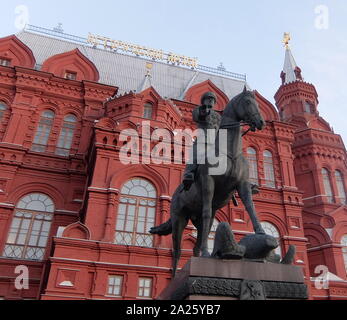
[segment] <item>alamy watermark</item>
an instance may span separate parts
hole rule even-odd
[[[319,30],[325,30],[329,29],[330,17],[329,9],[328,6],[324,5],[319,5],[315,7],[314,11],[316,15],[314,23],[315,28]]]
[[[24,29],[27,24],[29,23],[29,19],[30,15],[29,12],[29,8],[25,5],[21,4],[23,5],[18,5],[15,7],[15,11],[14,11],[16,16],[15,18],[14,25],[16,29],[20,30]]]
[[[28,290],[29,288],[29,271],[28,267],[23,265],[20,265],[15,268],[15,274],[19,274],[18,275],[15,280],[15,288],[18,290]]]
[[[324,265],[319,265],[315,267],[314,273],[320,275],[315,278],[314,283],[315,288],[319,290],[324,289],[328,289],[329,287],[329,277],[328,279],[329,272],[328,267]]]
[[[182,164],[184,162],[188,164],[196,163],[197,164],[209,164],[209,175],[224,175],[227,169],[227,156],[228,152],[227,137],[227,129],[219,129],[217,140],[217,129],[211,129],[204,130],[200,129],[193,130],[189,129],[176,129],[173,134],[169,129],[158,128],[151,132],[150,121],[142,121],[141,130],[127,129],[122,130],[119,136],[119,140],[123,145],[120,150],[119,154],[119,158],[122,164],[126,165],[133,164]],[[216,154],[216,147],[220,151]],[[142,131],[140,136],[139,131]]]

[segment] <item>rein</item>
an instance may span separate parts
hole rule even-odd
[[[234,128],[241,127],[249,125],[248,123],[240,123],[236,122],[228,125],[224,125],[219,128],[220,129],[230,129]],[[252,127],[249,127],[246,131],[242,133],[242,137],[244,136],[252,130]]]

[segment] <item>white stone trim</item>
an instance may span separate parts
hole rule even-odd
[[[138,268],[136,267],[145,268],[152,268],[164,270],[171,270],[171,268],[162,267],[154,266],[139,265],[127,264],[123,264],[107,262],[94,261],[86,260],[74,259],[58,257],[52,256],[54,257],[50,257],[54,259],[59,259],[65,261],[70,261],[86,263],[98,264],[107,265],[120,266],[125,267],[123,266],[132,267]]]
[[[14,207],[16,206],[14,204],[6,203],[0,203],[0,206]]]

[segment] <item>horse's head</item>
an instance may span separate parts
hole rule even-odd
[[[248,91],[246,87],[245,87],[242,93],[232,99],[230,103],[224,111],[224,115],[234,118],[237,121],[246,123],[250,126],[252,131],[255,131],[256,129],[261,130],[265,127],[265,122],[259,110],[259,106],[257,102],[254,94],[252,91]]]

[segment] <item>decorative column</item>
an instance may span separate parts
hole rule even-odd
[[[116,210],[118,210],[119,200],[119,190],[117,189],[109,189],[108,199],[107,206],[107,214],[105,222],[105,229],[103,241],[105,242],[109,242],[113,243],[114,242],[113,235],[115,230]]]
[[[170,216],[170,211],[171,197],[167,195],[163,195],[161,196],[160,197],[160,218],[158,221],[158,225],[159,225],[169,220]],[[158,241],[155,241],[156,244],[157,242],[159,247],[170,248],[171,244],[170,243],[170,237],[168,236],[155,236],[158,237]]]
[[[93,122],[90,120],[85,118],[84,117],[82,121],[81,132],[81,140],[79,144],[77,153],[80,154],[84,154],[87,150],[89,146],[90,140],[92,134],[93,128]]]
[[[8,232],[7,228],[9,223],[9,219],[11,219],[12,214],[14,210],[14,206],[10,206],[10,203],[7,207],[5,204],[0,206],[0,251],[0,255],[2,254],[4,247],[5,244],[7,240]]]

